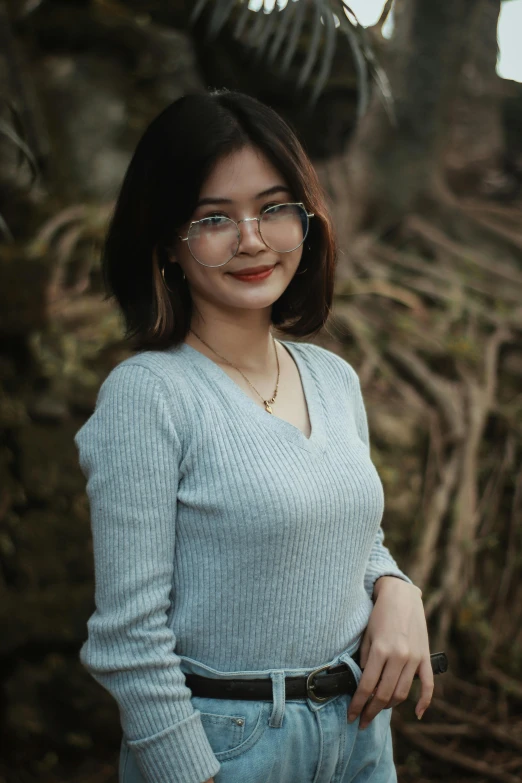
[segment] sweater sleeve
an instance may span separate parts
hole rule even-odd
[[[392,576],[400,578],[413,585],[412,580],[401,570],[388,549],[384,544],[384,530],[379,526],[370,554],[364,578],[365,589],[372,600],[375,581],[382,576]],[[368,421],[359,379],[357,374],[352,367],[355,384],[355,403],[357,427],[361,438],[369,450],[370,446],[370,439]]]
[[[218,773],[220,765],[211,748],[198,711],[192,706],[190,689],[186,685],[179,658],[175,652],[176,636],[167,623],[173,579],[177,497],[181,457],[181,443],[177,430],[175,405],[168,403],[161,378],[144,366],[130,363],[115,367],[101,386],[93,414],[75,435],[80,466],[87,480],[86,488],[90,506],[95,576],[95,611],[87,622],[88,636],[80,651],[80,661],[98,683],[112,695],[118,704],[122,729],[146,783],[201,783]]]

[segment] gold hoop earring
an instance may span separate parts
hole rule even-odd
[[[171,293],[174,293],[168,286],[165,279],[165,264],[162,268],[161,266],[161,272],[165,288]],[[186,281],[186,276],[184,272],[182,272],[182,279]]]
[[[163,283],[167,291],[169,291],[170,293],[174,293],[173,292],[168,286],[165,279],[165,266],[161,267],[161,272],[163,280]]]

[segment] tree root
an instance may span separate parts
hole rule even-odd
[[[441,466],[440,479],[430,496],[425,514],[425,520],[421,538],[414,555],[410,579],[424,591],[434,568],[436,564],[437,552],[437,544],[442,528],[442,524],[450,506],[450,502],[459,477],[460,463],[461,456],[459,450],[454,448],[449,460]],[[426,614],[429,615],[426,607]]]
[[[506,674],[491,664],[485,664],[479,673],[486,678],[492,680],[504,690],[509,693],[521,699],[522,699],[522,683]]]
[[[494,738],[500,742],[516,749],[522,752],[522,738],[517,737],[511,732],[504,728],[500,727],[491,719],[484,715],[476,714],[458,707],[452,705],[439,698],[433,697],[430,705],[449,717],[454,719],[471,725],[480,730],[486,735]],[[522,765],[522,756],[519,763]],[[447,728],[452,729],[451,724]]]
[[[476,249],[460,243],[450,238],[441,230],[424,218],[418,215],[411,215],[404,221],[408,230],[421,236],[431,244],[454,256],[474,265],[494,277],[501,278],[516,286],[522,286],[522,276],[515,267],[485,255]]]
[[[497,220],[492,220],[488,214],[477,210],[475,205],[471,206],[467,201],[456,197],[447,186],[443,179],[439,177],[427,197],[430,215],[435,216],[440,224],[448,227],[448,231],[466,242],[468,249],[487,246],[495,251],[492,256],[512,254],[514,250],[517,254],[522,248],[522,236],[520,232],[503,225],[499,206],[497,210]],[[508,209],[505,216],[512,219],[512,212]],[[520,225],[520,217],[516,225]]]
[[[522,250],[522,234],[507,227],[483,214],[481,215],[472,210],[467,209],[465,204],[462,204],[462,209],[470,218],[476,222],[479,227],[484,228],[495,234],[499,235],[503,239],[512,244],[517,249]]]
[[[503,343],[512,339],[511,333],[506,328],[498,328],[486,342],[484,369],[484,379],[482,385],[461,361],[457,361],[457,369],[464,385],[468,405],[467,434],[463,447],[459,487],[456,495],[454,521],[448,537],[446,552],[446,566],[441,585],[446,598],[440,614],[439,620],[437,645],[444,647],[447,643],[448,634],[455,607],[459,604],[473,579],[474,565],[473,549],[476,539],[476,532],[479,526],[478,501],[478,476],[479,450],[482,440],[487,417],[496,404],[496,390],[499,350]]]
[[[405,347],[390,343],[388,347],[388,353],[401,365],[406,369],[425,390],[431,399],[435,401],[441,412],[449,429],[448,437],[457,442],[463,438],[465,429],[463,425],[464,419],[461,396],[458,384],[441,377],[429,369],[427,365],[412,351]]]
[[[500,781],[500,783],[520,783],[520,777],[512,774],[501,766],[494,766],[485,761],[474,758],[448,745],[444,745],[437,741],[431,739],[421,732],[418,727],[404,722],[395,711],[392,717],[392,727],[407,737],[415,745],[430,755],[469,771],[484,775],[490,779]],[[448,725],[448,735],[451,735],[452,726]]]

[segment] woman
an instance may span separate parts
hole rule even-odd
[[[141,139],[126,174],[106,241],[103,262],[106,284],[122,310],[135,353],[114,368],[100,388],[95,411],[75,437],[91,507],[97,602],[79,658],[87,669],[117,700],[123,729],[119,783],[363,783],[396,782],[390,727],[391,708],[406,699],[416,671],[423,686],[416,710],[419,718],[430,702],[434,683],[421,592],[402,571],[382,542],[383,489],[370,455],[366,413],[356,372],[343,358],[310,342],[274,339],[272,327],[293,338],[316,334],[326,322],[332,302],[336,250],[331,219],[315,171],[292,130],[271,108],[241,93],[220,90],[181,97],[155,118]]]

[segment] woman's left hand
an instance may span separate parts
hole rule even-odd
[[[414,675],[418,672],[421,683],[421,693],[415,712],[419,719],[430,704],[434,688],[434,677],[431,664],[428,633],[421,592],[419,588],[397,577],[385,576],[376,580],[374,587],[375,604],[361,642],[360,653],[360,666],[364,670],[358,687],[350,703],[348,711],[348,722],[354,720],[361,714],[359,728],[364,729],[381,710],[396,706],[408,697]]]

